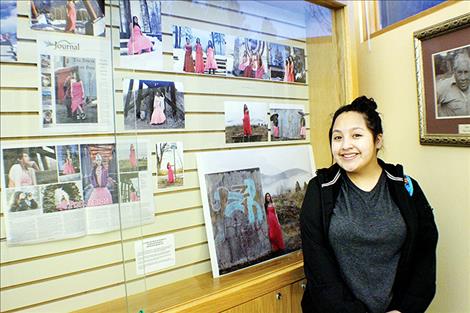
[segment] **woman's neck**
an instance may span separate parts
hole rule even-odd
[[[376,185],[382,173],[382,168],[378,163],[374,163],[358,172],[346,172],[350,180],[359,188],[365,191],[371,191]]]

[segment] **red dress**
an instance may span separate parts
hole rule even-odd
[[[243,122],[243,126],[244,136],[250,136],[252,135],[252,131],[249,112],[247,109],[244,113]]]
[[[171,166],[172,165],[168,165],[167,167],[168,173],[168,183],[174,183],[175,181],[174,172]]]
[[[183,71],[188,72],[195,72],[194,63],[192,56],[192,47],[189,43],[184,46],[185,50],[185,55],[184,66]]]
[[[133,148],[130,148],[130,153],[129,158],[130,164],[132,168],[137,168],[137,162],[135,148],[131,147]]]
[[[196,58],[195,62],[196,66],[195,69],[196,73],[200,73],[203,74],[204,72],[204,67],[203,52],[202,45],[198,43],[195,46],[196,54]]]
[[[146,36],[142,33],[141,29],[138,25],[134,25],[133,27],[132,25],[132,33],[128,42],[128,55],[140,54],[143,51],[149,52],[152,50],[153,44],[151,40]]]
[[[284,250],[285,248],[284,240],[283,239],[282,230],[276,214],[275,209],[272,203],[270,203],[267,208],[267,220],[269,232],[269,238],[273,252],[280,250]]]
[[[69,1],[66,6],[67,15],[66,20],[65,32],[75,32],[76,26],[76,10],[75,5],[73,2]]]

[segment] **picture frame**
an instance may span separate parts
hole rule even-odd
[[[468,13],[418,31],[414,32],[414,41],[417,87],[418,103],[420,138],[420,144],[425,145],[470,146],[470,36],[470,15]]]

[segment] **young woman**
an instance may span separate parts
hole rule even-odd
[[[196,38],[196,42],[195,49],[196,53],[195,68],[195,72],[198,73],[203,74],[204,72],[204,67],[203,50],[202,46],[200,42],[200,38]]]
[[[306,137],[306,123],[305,118],[302,114],[300,121],[300,129],[299,134],[301,139],[305,139]]]
[[[63,175],[75,174],[75,170],[73,166],[72,158],[71,157],[71,153],[69,149],[67,149],[66,152],[66,157],[64,162],[63,171]]]
[[[139,200],[139,198],[135,189],[133,185],[131,185],[130,188],[130,202],[138,202]]]
[[[295,69],[294,58],[291,56],[289,56],[289,64],[290,62],[288,77],[288,81],[290,82],[294,82],[295,80]]]
[[[66,17],[66,21],[65,32],[69,32],[74,33],[76,28],[76,13],[75,0],[67,0],[66,7],[66,12],[67,16]]]
[[[185,51],[185,55],[183,71],[186,72],[195,72],[194,63],[194,61],[192,55],[192,46],[190,43],[190,42],[189,38],[186,38],[186,43],[184,47]]]
[[[129,157],[129,161],[132,169],[137,169],[137,162],[136,153],[134,145],[135,144],[131,144],[130,146]]]
[[[164,101],[165,97],[163,95],[160,91],[157,91],[154,97],[153,112],[151,118],[150,124],[152,125],[156,125],[164,123],[166,120],[166,116],[164,112]]]
[[[10,208],[10,212],[15,212],[24,211],[28,210],[28,207],[25,202],[26,198],[26,194],[24,192],[20,191],[16,191],[13,195],[11,199]]]
[[[214,50],[213,45],[211,40],[209,40],[208,43],[208,47],[206,51],[206,62],[205,69],[209,71],[208,72],[210,75],[212,70],[212,74],[215,74],[215,70],[219,69],[218,68],[214,55]]]
[[[138,22],[138,17],[133,15],[132,22],[130,25],[130,32],[131,32],[127,47],[128,49],[128,55],[140,54],[142,51],[147,52],[151,52],[153,47],[152,41],[146,36],[142,33],[141,28]]]
[[[89,198],[87,202],[88,207],[96,206],[100,206],[108,204],[112,204],[112,196],[107,186],[110,179],[109,177],[107,168],[103,164],[103,160],[101,154],[96,154],[95,159],[95,164],[92,170],[92,174],[90,178],[90,183],[93,189]]]
[[[252,135],[252,130],[249,112],[248,108],[246,104],[244,104],[243,113],[243,127],[244,137],[251,137]]]
[[[386,313],[423,313],[433,299],[435,291],[437,230],[430,206],[417,182],[404,174],[402,165],[386,164],[376,156],[382,146],[383,134],[381,122],[375,101],[362,96],[337,110],[334,114],[329,134],[332,155],[335,162],[330,168],[318,170],[316,177],[309,182],[302,208],[300,219],[305,274],[308,282],[302,301],[303,312],[334,313]]]
[[[255,74],[255,78],[259,79],[263,79],[265,72],[265,71],[261,56],[258,56],[257,61],[257,68]]]
[[[76,120],[85,119],[86,117],[84,110],[85,93],[84,90],[83,82],[80,78],[78,71],[74,73],[74,79],[71,83],[71,95],[72,105],[71,103],[72,116],[76,116]]]
[[[20,151],[17,156],[17,163],[13,164],[10,168],[8,176],[8,186],[9,188],[21,186],[29,186],[36,185],[36,172],[40,171],[39,167],[36,162],[32,160],[27,152]]]
[[[170,184],[171,184],[175,183],[175,179],[174,172],[170,163],[169,161],[167,164],[167,183]]]
[[[282,231],[276,212],[270,193],[266,193],[265,198],[264,205],[267,218],[268,229],[269,233],[269,238],[272,248],[272,252],[276,252],[284,250],[285,246],[283,238]]]

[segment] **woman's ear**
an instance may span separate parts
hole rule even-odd
[[[376,149],[379,150],[383,147],[383,134],[378,134],[376,140]]]

